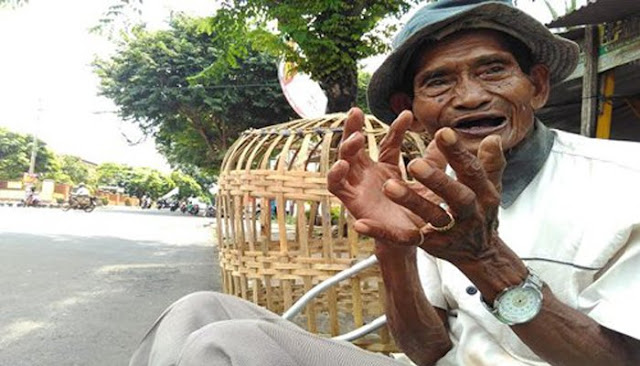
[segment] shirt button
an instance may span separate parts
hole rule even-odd
[[[470,286],[466,288],[466,290],[467,294],[471,295],[475,295],[478,291],[474,286]]]

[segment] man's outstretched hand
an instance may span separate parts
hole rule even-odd
[[[328,189],[341,200],[349,211],[357,220],[354,226],[359,233],[371,236],[380,241],[393,244],[416,245],[420,240],[419,228],[425,224],[420,217],[406,208],[394,202],[384,193],[385,183],[391,180],[406,185],[402,180],[399,166],[402,142],[413,118],[412,112],[405,111],[394,121],[381,145],[379,159],[374,163],[365,150],[365,137],[362,132],[365,117],[360,109],[355,108],[350,111],[345,124],[342,141],[339,148],[339,159],[328,172]],[[412,191],[422,197],[428,197],[429,192],[422,187],[411,187]],[[447,215],[442,215],[441,220],[447,220]]]
[[[423,158],[415,159],[409,166],[409,170],[417,182],[410,184],[402,180],[399,167],[402,142],[413,118],[412,112],[405,111],[394,121],[381,145],[379,160],[374,163],[365,150],[365,137],[362,132],[364,117],[361,110],[354,108],[350,113],[345,124],[342,143],[339,148],[339,159],[328,173],[328,189],[337,196],[356,219],[355,230],[364,235],[370,236],[383,243],[414,246],[420,245],[432,255],[452,261],[474,261],[485,255],[491,255],[496,241],[498,221],[497,216],[500,199],[502,174],[505,164],[500,138],[496,136],[489,136],[483,140],[476,155],[466,150],[455,132],[446,128],[438,131],[429,145]],[[455,225],[445,233],[429,229],[427,222],[436,227],[446,226],[451,220],[446,211],[439,205],[443,202],[447,204],[447,209],[455,219]],[[456,178],[448,176],[444,171],[449,164],[456,173]]]

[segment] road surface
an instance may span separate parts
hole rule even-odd
[[[91,213],[76,211],[63,212],[59,209],[0,207],[0,365],[26,366],[43,365],[75,365],[108,366],[125,365],[140,339],[163,309],[181,296],[197,290],[221,290],[216,249],[214,245],[212,219],[133,208],[99,208]]]

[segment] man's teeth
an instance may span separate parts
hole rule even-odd
[[[456,128],[464,129],[484,127],[495,127],[500,125],[505,120],[502,118],[493,118],[489,119],[483,119],[468,121],[463,122],[457,125]]]

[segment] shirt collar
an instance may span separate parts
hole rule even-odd
[[[505,154],[507,164],[502,179],[502,186],[501,207],[506,208],[510,207],[533,179],[539,171],[548,157],[555,138],[555,134],[538,120],[536,120],[533,131],[519,144]]]

